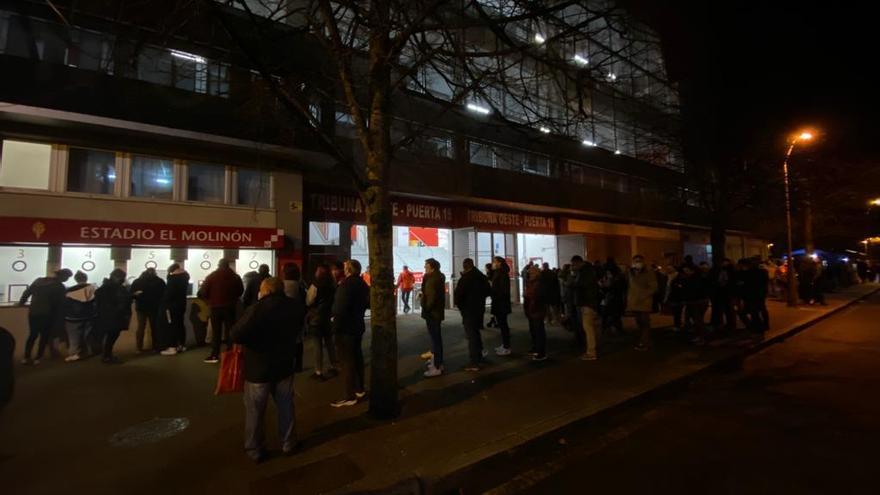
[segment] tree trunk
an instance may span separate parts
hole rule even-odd
[[[727,224],[726,220],[722,214],[716,212],[712,214],[710,236],[710,241],[712,248],[712,262],[713,266],[720,266],[722,262],[726,257],[726,228]]]
[[[372,343],[371,350],[370,411],[371,416],[386,419],[396,416],[399,412],[397,370],[398,359],[396,325],[396,300],[394,292],[393,261],[393,232],[391,202],[386,188],[378,186],[370,186],[365,193],[366,205],[371,284],[370,299],[371,316],[370,323]]]

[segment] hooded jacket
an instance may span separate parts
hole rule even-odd
[[[96,312],[95,295],[96,289],[94,285],[85,283],[72,286],[66,290],[65,305],[65,321],[74,322],[79,322],[91,320],[96,317]]]
[[[168,275],[165,290],[162,296],[161,303],[164,310],[185,311],[187,300],[187,296],[189,289],[189,283],[190,277],[188,273],[182,270],[178,270]]]
[[[131,316],[131,301],[129,293],[125,286],[119,282],[109,278],[104,280],[103,284],[95,292],[95,296],[97,315],[95,322],[95,327],[102,332],[109,332],[129,329],[128,328]]]

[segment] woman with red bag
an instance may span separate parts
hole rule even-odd
[[[292,454],[296,446],[293,378],[296,360],[296,345],[301,333],[305,310],[303,300],[285,297],[283,281],[273,277],[264,280],[260,286],[259,301],[250,307],[232,329],[231,333],[234,342],[243,346],[244,367],[245,447],[247,455],[256,462],[262,462],[266,456],[264,432],[264,416],[269,396],[275,401],[278,417],[277,421],[282,450],[286,454]]]

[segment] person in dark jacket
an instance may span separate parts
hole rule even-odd
[[[137,318],[136,337],[136,350],[138,354],[144,351],[144,341],[147,324],[149,324],[152,347],[155,352],[161,351],[159,333],[157,324],[159,313],[159,306],[167,284],[157,275],[155,268],[147,268],[132,284],[130,289],[135,301],[135,309]]]
[[[356,260],[349,260],[344,263],[345,279],[337,286],[331,312],[338,356],[344,383],[344,394],[342,398],[332,403],[332,407],[346,407],[354,405],[366,395],[364,385],[364,362],[362,346],[362,340],[365,329],[364,315],[370,303],[370,289],[361,276],[361,264]]]
[[[175,355],[185,350],[186,332],[184,320],[186,309],[190,276],[178,263],[174,263],[169,267],[165,290],[160,303],[160,316],[163,328],[161,340],[164,349],[161,354],[167,356]]]
[[[305,283],[302,279],[301,273],[298,263],[290,262],[283,265],[283,283],[285,295],[290,298],[298,299],[305,304],[307,296],[307,291]],[[300,337],[296,345],[296,363],[295,372],[299,373],[303,371],[304,363],[304,342],[300,333]]]
[[[561,320],[561,303],[562,301],[558,276],[557,272],[550,268],[549,263],[543,263],[540,271],[541,289],[546,299],[545,303],[546,313],[546,320],[548,324],[560,324]]]
[[[11,401],[14,390],[14,374],[13,365],[15,345],[15,340],[13,336],[7,329],[0,327],[0,411]]]
[[[542,276],[542,270],[534,266],[527,272],[523,301],[523,308],[529,324],[529,329],[532,341],[531,360],[536,361],[546,361],[546,336],[545,319],[547,312],[548,291],[545,285],[547,277]]]
[[[704,317],[708,308],[709,296],[708,280],[701,272],[697,266],[692,263],[683,265],[681,274],[676,280],[680,285],[681,296],[684,307],[685,321],[693,325],[693,336],[692,343],[702,346],[705,342],[705,326]]]
[[[440,270],[440,264],[435,258],[430,258],[425,261],[423,281],[420,295],[421,315],[425,320],[431,343],[431,349],[432,357],[424,374],[427,378],[439,376],[444,372],[443,348],[441,326],[445,316],[445,294],[446,280],[445,276]]]
[[[306,300],[306,305],[308,309],[306,319],[310,333],[315,337],[315,369],[312,377],[316,379],[337,375],[337,358],[331,322],[331,314],[336,287],[336,284],[326,264],[321,264],[316,269],[314,281],[307,291]],[[324,370],[324,356],[325,350],[328,356],[330,365],[328,369]]]
[[[245,452],[255,462],[262,462],[266,456],[264,432],[264,416],[269,395],[273,398],[277,412],[277,424],[283,452],[287,454],[293,453],[296,448],[294,390],[295,345],[302,330],[305,313],[304,301],[285,297],[282,280],[270,277],[262,281],[258,296],[258,302],[250,306],[230,331],[232,340],[244,347]]]
[[[190,303],[189,320],[193,331],[195,342],[195,347],[201,347],[206,345],[206,341],[209,319],[210,321],[210,308],[206,301],[198,297],[194,297]]]
[[[125,286],[126,273],[120,269],[115,269],[96,291],[95,296],[97,315],[95,321],[95,326],[99,333],[104,335],[104,341],[102,362],[109,364],[120,363],[118,359],[113,356],[113,348],[121,332],[128,329],[131,317],[131,300],[129,292]]]
[[[742,305],[740,316],[749,331],[761,333],[769,329],[769,319],[766,313],[766,302],[768,278],[765,270],[760,269],[757,262],[752,259],[744,259],[739,261],[744,269],[738,273],[741,279],[741,294]]]
[[[246,308],[258,301],[258,296],[261,285],[264,280],[270,277],[270,267],[265,264],[261,264],[256,272],[250,272],[245,275],[243,282],[245,288],[242,298],[244,308]]]
[[[734,300],[737,290],[737,274],[730,259],[724,259],[720,267],[711,269],[709,275],[711,295],[711,321],[713,328],[716,332],[722,329],[722,320],[724,331],[731,332],[736,329],[736,314],[734,308]]]
[[[502,342],[500,346],[495,348],[496,355],[501,356],[508,356],[511,354],[510,331],[508,320],[508,316],[511,312],[510,273],[510,268],[506,261],[503,257],[497,256],[493,258],[491,284],[491,305],[490,312],[495,317],[496,324],[500,331]]]
[[[63,325],[65,298],[65,288],[63,284],[73,275],[69,269],[61,269],[52,277],[42,277],[35,280],[23,293],[18,304],[23,307],[31,298],[28,314],[29,334],[25,344],[25,352],[22,364],[39,364],[47,346],[50,342],[52,332],[59,324]],[[31,359],[33,346],[39,336],[39,344],[36,359]]]
[[[598,280],[594,266],[584,261],[582,257],[576,255],[571,258],[572,276],[569,283],[569,288],[575,310],[575,316],[579,325],[584,333],[586,342],[586,352],[580,359],[589,361],[598,359],[599,336],[596,326],[596,321],[598,317],[599,295]]]
[[[222,259],[217,262],[219,267],[205,279],[199,291],[200,296],[208,301],[211,308],[212,348],[211,353],[203,362],[213,364],[219,362],[221,343],[227,341],[227,351],[229,347],[228,334],[229,330],[234,323],[237,307],[237,302],[245,290],[240,276],[231,269],[229,260]]]
[[[479,371],[483,356],[483,346],[480,331],[485,310],[486,298],[491,295],[491,288],[485,275],[476,269],[472,259],[466,258],[463,262],[463,271],[454,292],[454,303],[461,313],[465,333],[468,340],[469,358],[469,364],[465,367],[465,371]]]
[[[66,363],[80,360],[84,344],[90,336],[94,320],[96,316],[95,289],[94,285],[87,283],[87,274],[78,270],[74,277],[77,284],[66,289],[65,308],[65,326],[68,336],[68,355],[65,359]]]

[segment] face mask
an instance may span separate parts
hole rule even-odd
[[[640,262],[637,262],[633,264],[633,268],[634,268],[637,270],[641,270],[645,267],[644,263]]]

